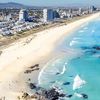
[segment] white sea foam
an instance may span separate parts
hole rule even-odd
[[[60,73],[59,66],[56,66],[57,63],[59,65],[61,63],[61,59],[56,59],[53,64],[52,61],[55,59],[52,60],[43,67],[39,74],[38,79],[38,84],[42,84],[42,81],[45,81],[48,77],[49,76],[57,74],[55,73]],[[48,66],[51,62],[51,66],[52,67]],[[66,70],[64,68],[62,73]]]
[[[79,33],[83,33],[84,31],[85,30],[80,30]]]
[[[52,87],[56,87],[54,86],[58,87],[62,85],[63,83],[64,82],[55,81],[55,82],[52,86]]]
[[[89,27],[84,27],[84,30],[87,30],[88,28]]]
[[[85,27],[88,23],[86,23],[80,26],[81,28]]]
[[[82,85],[86,84],[86,81],[82,80],[79,75],[76,75],[74,79],[73,87],[73,91],[74,90],[78,89],[82,87]]]
[[[93,57],[100,58],[100,54],[96,54],[94,55],[93,56]]]
[[[74,41],[80,40],[82,38],[78,37],[73,38]]]
[[[75,92],[74,95],[80,98],[84,97],[80,94]]]
[[[41,84],[41,76],[44,71],[48,65],[47,63],[47,65],[43,67],[39,74],[38,79],[38,84]]]
[[[65,62],[65,65],[67,65],[67,62]]]
[[[96,30],[92,30],[92,33],[96,32],[94,31]]]
[[[65,73],[66,69],[66,66],[64,64],[62,72],[60,73],[61,75]]]
[[[77,41],[72,40],[69,45],[72,46],[77,43],[79,42]]]

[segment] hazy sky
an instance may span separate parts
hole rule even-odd
[[[65,6],[71,4],[71,5],[74,4],[79,4],[86,5],[84,4],[97,5],[95,4],[100,5],[100,0],[0,0],[0,3],[5,2],[16,2],[28,5],[32,5],[43,6],[41,5],[50,6],[56,6],[54,5]]]

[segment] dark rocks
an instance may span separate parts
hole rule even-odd
[[[100,46],[94,46],[93,49],[100,50]]]
[[[35,100],[33,99],[38,100],[48,100],[46,98],[41,95],[36,93],[31,95],[30,95],[27,93],[22,93],[24,94],[20,97],[21,96],[18,96],[18,100]]]
[[[32,69],[36,67],[39,67],[39,64],[36,64],[30,67]]]
[[[33,72],[30,70],[25,70],[24,73],[27,74]]]
[[[30,89],[34,89],[37,93],[43,89],[43,88],[38,86],[37,84],[33,83],[28,83],[28,85]]]
[[[81,94],[77,93],[76,96],[80,98],[87,99],[88,99],[88,95],[83,93],[79,93]]]
[[[24,99],[29,97],[29,94],[27,93],[23,93],[22,98]]]
[[[70,82],[66,82],[64,83],[62,84],[64,85],[70,85]]]
[[[80,48],[82,48],[82,50],[93,49],[90,47],[84,46]]]
[[[35,87],[37,86],[31,83],[30,85],[31,89],[33,89],[38,90],[34,93],[37,95],[39,95],[46,98],[46,100],[57,100],[61,97],[65,97],[65,94],[58,92],[56,89],[52,88],[47,90],[42,88],[39,88],[39,90],[36,89],[39,87]]]
[[[0,51],[0,55],[4,52]]]
[[[88,95],[84,94],[80,94],[82,95],[84,99],[88,99]]]
[[[71,94],[66,96],[68,98],[70,98],[74,95]]]
[[[31,71],[39,70],[41,68],[36,68]]]
[[[32,89],[36,89],[38,87],[33,83],[29,83],[29,87]]]
[[[56,75],[59,75],[61,73],[57,72]]]
[[[45,97],[39,94],[34,94],[32,95],[30,100],[35,100],[33,99],[38,100],[47,100]],[[28,100],[29,100],[29,99],[28,98]]]
[[[55,81],[51,81],[50,83],[55,83]]]
[[[60,93],[57,91],[55,91],[57,90],[53,88],[49,90],[44,90],[42,91],[42,95],[46,97],[45,98],[49,99],[50,100],[58,100],[60,96],[61,97],[64,97],[66,95],[62,93]]]
[[[63,97],[70,98],[73,96],[72,94],[66,95],[62,93],[57,92],[54,88],[53,88],[49,90],[41,89],[43,90],[39,93],[40,92],[33,93],[35,94],[30,95],[27,93],[23,93],[22,97],[20,97],[24,100],[32,100],[33,98],[37,100],[59,100],[57,99],[62,100],[64,100]],[[86,99],[88,99],[88,95],[87,95],[83,93],[79,95],[83,95],[82,96],[81,98]],[[60,99],[61,98],[63,99]]]
[[[36,64],[30,67],[26,70],[23,72],[26,74],[28,74],[34,71],[36,71],[40,69],[39,66],[39,64]]]
[[[85,47],[80,47],[88,53],[97,53],[95,52],[100,51],[100,46],[97,46],[87,47],[83,46]]]
[[[41,98],[39,97],[43,98],[42,97],[46,99],[45,100],[59,100],[57,99],[62,98],[66,96],[65,94],[60,92],[61,89],[57,88],[59,87],[49,89],[45,89],[41,87],[38,87],[37,84],[31,83],[29,83],[29,85],[30,89],[34,89],[34,91],[35,89],[34,94],[37,95],[37,96],[34,97],[37,97]],[[39,99],[40,100],[44,100],[44,99]],[[26,96],[29,94],[24,95]],[[68,84],[67,82],[66,84]],[[34,96],[33,94],[33,98]],[[38,100],[38,99],[37,99],[37,100]]]
[[[85,51],[86,54],[93,55],[97,53],[97,51],[91,50],[87,51]]]
[[[59,94],[60,97],[65,97],[65,94]]]
[[[100,46],[93,46],[89,47],[85,46],[87,47],[83,46],[85,47],[80,47],[84,50],[92,50],[92,49],[96,50],[100,50]]]
[[[29,81],[31,81],[30,77],[28,80]]]
[[[97,45],[93,46],[89,46],[91,47],[87,46],[82,47],[80,48],[86,52],[83,52],[91,55],[98,53],[99,51],[100,53],[100,46],[95,46]]]
[[[74,76],[72,75],[68,76],[72,78]]]

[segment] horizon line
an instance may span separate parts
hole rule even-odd
[[[98,6],[96,7],[100,6],[100,4],[87,4],[75,3],[71,3],[64,5],[48,5],[48,6],[44,4],[45,5],[34,5],[26,4],[18,2],[0,2],[1,3],[5,4],[8,3],[13,3],[20,4],[24,6],[28,6],[32,7],[36,6],[37,7],[80,7],[93,6]]]

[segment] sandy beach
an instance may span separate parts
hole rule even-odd
[[[48,60],[54,56],[54,52],[53,52],[56,47],[57,43],[58,45],[62,39],[64,39],[65,36],[70,35],[71,32],[79,28],[81,25],[97,18],[100,17],[100,13],[97,13],[83,19],[81,19],[70,24],[57,27],[48,29],[38,33],[36,37],[34,37],[34,35],[29,36],[23,39],[21,39],[14,43],[9,45],[9,47],[7,48],[1,49],[2,53],[0,56],[0,98],[1,98],[5,97],[6,99],[4,100],[18,100],[18,98],[17,97],[22,94],[23,91],[26,92],[32,93],[27,84],[29,81],[29,80],[34,83],[35,82],[37,82],[38,77],[39,73],[43,67],[44,64],[47,63]],[[38,64],[40,65],[34,68],[29,68],[36,64]],[[31,69],[32,71],[28,73]]]

